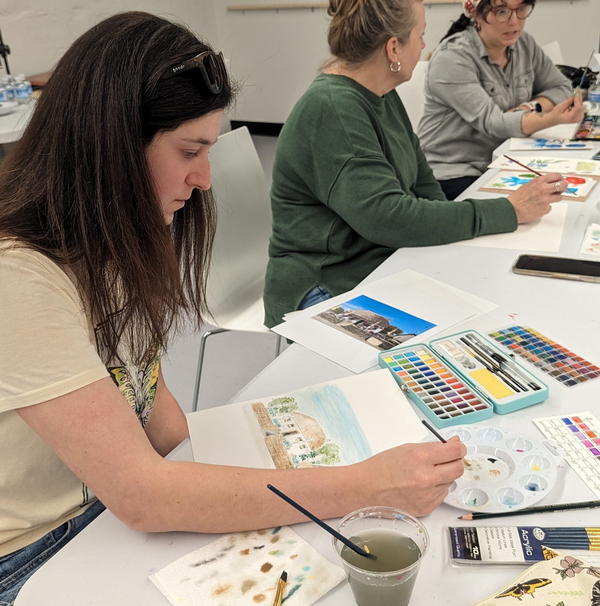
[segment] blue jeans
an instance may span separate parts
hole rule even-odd
[[[321,302],[328,299],[332,297],[330,293],[321,286],[316,286],[306,294],[298,306],[298,310],[306,309],[306,308]]]
[[[12,606],[20,590],[29,577],[45,562],[99,515],[105,508],[101,502],[97,501],[90,506],[84,513],[64,523],[35,542],[10,554],[0,558],[0,606]]]

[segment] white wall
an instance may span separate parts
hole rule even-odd
[[[74,40],[98,21],[115,13],[130,10],[139,10],[154,13],[188,25],[195,32],[211,41],[216,38],[216,16],[212,0],[35,0],[0,0],[0,26],[5,43],[9,45],[11,52],[8,59],[12,73],[24,73],[31,74],[47,71],[54,65]]]
[[[123,10],[146,10],[186,23],[196,32],[210,41],[229,58],[232,72],[243,87],[232,115],[234,119],[270,122],[283,122],[294,103],[306,88],[327,56],[326,35],[328,20],[325,10],[248,11],[244,13],[228,11],[227,4],[240,4],[243,0],[91,0],[0,0],[0,27],[6,43],[11,47],[10,63],[12,72],[34,73],[48,70],[77,36],[104,17]],[[559,40],[566,64],[584,65],[592,49],[597,49],[600,24],[600,0],[538,0],[536,8],[526,27],[542,45],[553,40]],[[435,46],[452,21],[459,15],[460,5],[428,5],[425,57]],[[256,3],[270,0],[252,0]]]
[[[234,2],[215,0],[219,43],[224,52],[230,58],[232,72],[244,85],[232,117],[241,120],[273,122],[283,122],[294,103],[310,83],[319,67],[327,57],[326,34],[328,19],[324,10],[247,11],[243,13],[227,11],[227,4],[241,4],[241,0]],[[553,40],[559,40],[566,63],[579,66],[587,62],[591,50],[597,49],[600,26],[600,0],[538,0],[535,10],[526,26],[541,46]],[[426,47],[423,58],[433,50],[454,19],[460,14],[460,4],[427,5]]]

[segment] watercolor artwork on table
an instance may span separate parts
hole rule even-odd
[[[545,137],[537,138],[516,138],[514,137],[510,139],[509,147],[511,151],[530,151],[551,150],[572,151],[591,150],[592,146],[588,143],[581,141],[573,141],[556,138]]]
[[[600,180],[600,161],[589,159],[580,159],[564,157],[521,156],[517,159],[521,165],[527,166],[531,169],[540,172],[555,172],[563,174],[572,174],[595,177]],[[489,164],[488,168],[520,170],[523,168],[505,156],[500,156]]]
[[[290,394],[250,404],[261,430],[264,441],[276,468],[281,469],[328,465],[348,465],[366,459],[373,454],[348,398],[338,384],[330,383],[307,388]]]
[[[282,603],[288,606],[310,606],[346,578],[342,568],[331,563],[289,527],[274,528],[226,535],[182,557],[154,573],[149,578],[173,606],[193,606],[213,604],[217,606],[244,606],[250,604],[262,604],[267,606],[273,603],[279,577],[285,569],[287,576],[287,582]]]
[[[364,295],[360,295],[352,299],[341,303],[314,316],[314,319],[323,323],[379,350],[384,351],[400,345],[406,341],[436,326],[435,324]]]
[[[600,257],[600,224],[596,223],[591,223],[587,228],[581,246],[580,253],[585,254],[592,255]]]
[[[408,442],[417,442],[428,434],[407,399],[390,373],[385,368],[286,391],[272,395],[255,397],[250,400],[204,409],[187,415],[187,419],[194,460],[205,464],[266,468],[295,468],[315,466],[346,465],[361,461],[387,449]],[[300,365],[294,369],[296,378],[301,377],[304,369]]]
[[[535,179],[538,175],[523,170],[519,171],[505,171],[501,170],[479,189],[482,191],[504,193],[511,193],[517,190],[524,185]],[[567,181],[567,188],[563,191],[562,196],[563,200],[578,201],[585,201],[597,182],[594,178],[586,176],[569,174],[562,177]]]

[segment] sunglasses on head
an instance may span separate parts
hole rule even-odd
[[[161,79],[168,79],[186,72],[197,69],[201,74],[203,82],[210,92],[214,94],[219,94],[223,89],[226,79],[226,69],[222,53],[217,53],[209,50],[201,53],[190,59],[169,68],[162,77]]]

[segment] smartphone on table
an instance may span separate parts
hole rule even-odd
[[[521,274],[600,283],[600,261],[584,260],[558,257],[524,254],[519,256],[512,269],[514,273]]]

